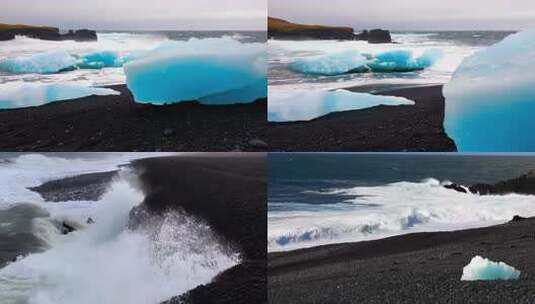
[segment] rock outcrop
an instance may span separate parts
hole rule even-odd
[[[468,188],[471,193],[482,195],[502,195],[514,193],[518,194],[533,195],[535,194],[535,171],[532,170],[526,174],[519,177],[499,182],[495,184],[484,184],[486,183],[475,184],[469,187]],[[454,190],[460,192],[467,193],[466,188],[457,184],[453,183],[443,186],[446,188]]]
[[[373,29],[369,31],[365,29],[362,33],[358,34],[355,35],[357,41],[358,40],[364,40],[368,42],[369,43],[375,44],[382,43],[392,43],[392,39],[389,31],[387,30],[377,29]]]
[[[329,40],[362,40],[367,41],[370,43],[391,43],[392,41],[389,31],[379,29],[365,30],[359,34],[355,34],[353,28],[349,27],[344,27],[317,25],[310,25],[294,23],[281,19],[268,17],[268,39],[275,39],[302,40],[314,39]]]
[[[350,27],[339,27],[316,25],[309,25],[293,23],[282,19],[268,17],[268,38],[300,40],[314,39],[337,40],[355,40],[354,29]]]
[[[4,41],[14,39],[18,35],[37,39],[57,41],[65,40],[84,41],[97,41],[97,36],[96,31],[85,29],[75,30],[77,31],[71,30],[65,34],[61,34],[58,28],[52,27],[36,26],[22,25],[0,24],[0,41]]]
[[[478,193],[481,195],[502,195],[511,193],[532,195],[535,194],[535,171],[532,170],[526,174],[519,177],[499,182],[495,184],[476,184],[469,187],[470,191],[473,193]]]

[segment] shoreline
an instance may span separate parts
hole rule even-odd
[[[100,152],[145,151],[170,151],[175,152],[186,151],[209,152],[228,151],[264,151],[268,148],[266,142],[267,99],[262,99],[246,104],[220,105],[203,105],[196,102],[185,102],[159,106],[135,103],[125,84],[106,87],[119,91],[122,95],[94,96],[54,102],[35,107],[0,110],[0,136],[3,140],[0,144],[0,151],[13,152],[57,152],[96,151]]]
[[[336,299],[338,303],[502,303],[510,302],[519,303],[533,303],[535,296],[531,292],[534,285],[535,261],[531,258],[535,245],[533,231],[535,224],[535,218],[528,218],[488,227],[445,232],[428,232],[407,234],[378,240],[327,245],[284,252],[268,253],[268,302],[273,303],[326,303],[330,299]],[[474,255],[480,255],[495,261],[502,261],[522,271],[519,281],[477,281],[473,282],[461,281],[462,270]]]
[[[458,151],[455,144],[446,134],[443,127],[444,113],[444,98],[442,94],[442,85],[436,84],[403,86],[399,88],[389,89],[385,86],[377,85],[350,87],[345,89],[354,92],[369,92],[375,90],[378,95],[403,97],[415,101],[415,105],[409,106],[386,106],[382,105],[364,109],[338,112],[331,113],[309,121],[293,122],[268,122],[268,134],[270,150],[276,152],[318,151],[325,152],[450,152]],[[316,135],[311,138],[310,134]]]
[[[235,304],[266,303],[267,216],[267,208],[266,153],[220,153],[203,155],[186,155],[140,159],[132,162],[132,166],[139,171],[139,177],[145,198],[139,208],[134,208],[130,213],[130,222],[143,222],[144,215],[136,218],[135,214],[158,214],[172,210],[182,210],[191,215],[204,219],[208,224],[221,238],[221,242],[227,244],[241,253],[241,263],[220,273],[205,285],[200,285],[184,294],[174,297],[162,303],[170,304],[179,303],[201,304],[208,303],[230,303]]]

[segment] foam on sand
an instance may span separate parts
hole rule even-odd
[[[362,109],[380,105],[414,105],[414,101],[401,97],[373,95],[372,94],[351,92],[346,90],[326,91],[318,91],[297,90],[286,92],[270,92],[268,106],[268,121],[276,122],[309,120],[334,112]]]
[[[204,103],[211,104],[250,102],[267,96],[266,50],[265,44],[257,43],[242,43],[229,37],[221,38],[197,39],[193,38],[187,41],[170,41],[147,53],[140,59],[130,62],[124,66],[128,87],[132,92],[137,103],[144,103],[162,104],[185,101],[198,100]]]
[[[491,280],[517,280],[520,276],[521,272],[503,262],[494,262],[486,258],[479,256],[474,256],[468,265],[463,268],[463,273],[461,279],[463,281],[475,281],[482,280],[486,281]]]
[[[482,50],[465,59],[455,72],[451,81],[444,86],[443,92],[446,99],[444,127],[447,133],[455,142],[460,151],[494,152],[505,151],[513,151],[520,152],[535,151],[535,137],[532,131],[535,126],[533,118],[535,114],[535,55],[535,30],[527,30],[510,36],[498,43]]]

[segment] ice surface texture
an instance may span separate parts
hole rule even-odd
[[[309,57],[300,59],[289,65],[290,69],[300,73],[316,75],[326,75],[330,76],[334,75],[338,75],[351,72],[363,72],[367,71],[366,64],[367,59],[357,51],[347,51],[338,53],[315,57]]]
[[[356,93],[345,90],[327,91],[317,91],[298,90],[290,92],[269,93],[268,112],[268,120],[273,122],[296,121],[310,120],[333,112],[362,109],[380,105],[413,105],[415,102],[402,97],[371,95],[367,93]]]
[[[346,73],[379,72],[406,72],[422,70],[430,67],[442,57],[442,52],[437,49],[426,50],[422,55],[415,57],[410,50],[395,50],[379,53],[375,55],[367,54],[362,54],[357,51],[347,51],[319,56],[299,59],[289,65],[290,69],[297,72],[314,75],[325,75],[329,76],[338,75]]]
[[[187,41],[170,41],[147,53],[139,59],[130,62],[124,66],[127,79],[127,85],[133,94],[136,102],[143,103],[163,104],[176,102],[197,100],[206,104],[223,104],[245,102],[250,102],[267,96],[266,50],[265,44],[257,43],[245,44],[228,37],[209,39],[191,39]]]
[[[67,51],[51,51],[29,56],[24,56],[13,58],[7,58],[0,61],[0,71],[16,74],[26,74],[30,73],[39,74],[50,74],[77,69],[100,69],[108,67],[121,67],[131,57],[121,57],[117,52],[109,51],[103,51],[95,52],[84,55],[79,58],[77,56],[69,54]]]
[[[32,106],[36,106],[55,101],[79,98],[92,95],[119,95],[120,93],[112,89],[91,87],[77,85],[59,84],[18,83],[8,83],[4,84],[0,84],[0,109],[25,107]]]
[[[484,258],[480,256],[475,256],[468,265],[463,268],[463,272],[461,280],[466,281],[489,280],[515,280],[519,278],[521,272],[510,266],[502,262],[494,262],[488,259]]]
[[[535,65],[535,30],[529,30],[509,36],[499,43],[484,49],[465,59],[455,72],[451,81],[445,85],[443,91],[446,101],[444,126],[447,133],[455,142],[459,151],[490,152],[518,152],[535,151],[535,136],[533,130],[535,126]]]

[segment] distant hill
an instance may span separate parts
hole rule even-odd
[[[291,39],[330,39],[353,40],[355,37],[353,28],[349,27],[326,26],[322,25],[309,25],[294,23],[281,19],[270,17],[268,17],[268,38]]]
[[[4,41],[14,39],[18,35],[32,38],[57,41],[61,40],[92,41],[97,40],[97,36],[95,31],[85,29],[73,31],[72,30],[65,34],[61,34],[58,28],[45,26],[35,26],[20,24],[8,24],[0,23],[0,41]]]

